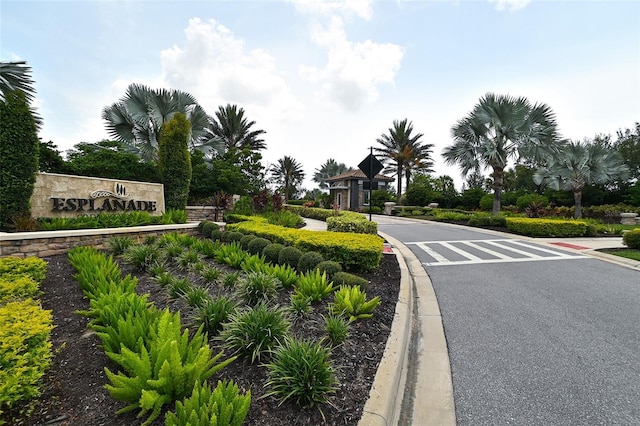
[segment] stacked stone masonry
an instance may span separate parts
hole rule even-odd
[[[194,235],[198,234],[196,221],[180,225],[162,225],[142,227],[64,231],[33,232],[15,233],[0,233],[0,257],[14,256],[19,257],[37,256],[41,258],[65,253],[72,248],[79,246],[92,246],[98,249],[104,249],[109,239],[115,236],[129,236],[139,243],[151,236],[157,236],[167,233],[176,232]]]

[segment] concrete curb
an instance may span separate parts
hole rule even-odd
[[[400,424],[425,426],[432,425],[444,426],[456,424],[452,381],[448,351],[438,304],[430,279],[416,256],[403,244],[387,234],[378,233],[394,247],[401,271],[401,283],[395,316],[382,360],[379,365],[359,426],[387,426]]]

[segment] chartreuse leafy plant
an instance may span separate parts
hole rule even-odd
[[[13,257],[7,257],[3,258],[0,258],[0,276],[7,278],[14,276],[28,276],[40,284],[46,278],[47,262],[41,259],[34,257],[23,258]]]
[[[375,309],[381,302],[379,297],[375,297],[367,301],[365,292],[362,292],[359,286],[349,287],[351,286],[341,286],[335,294],[332,306],[332,313],[339,315],[343,315],[349,318],[350,321],[355,321],[361,319],[371,318]]]
[[[297,283],[299,278],[298,274],[295,269],[294,269],[288,265],[274,265],[269,268],[268,273],[276,277],[281,283],[283,288],[289,288],[293,287]]]
[[[238,387],[233,381],[218,381],[216,388],[212,391],[206,382],[201,383],[197,382],[190,397],[176,403],[175,412],[168,412],[165,417],[165,426],[241,426],[247,414],[251,400],[251,392],[247,391],[246,395],[240,395]]]
[[[331,350],[319,343],[306,340],[288,339],[275,349],[272,355],[272,361],[266,365],[268,372],[268,379],[266,385],[267,391],[266,396],[274,396],[279,399],[281,404],[287,401],[292,401],[303,407],[319,406],[327,401],[329,396],[337,390],[337,381],[335,375],[335,370],[330,360]]]
[[[40,295],[39,284],[35,280],[28,276],[12,275],[0,275],[0,304],[13,300],[22,299],[30,297],[36,297]]]
[[[318,269],[314,271],[306,273],[299,277],[298,283],[295,288],[295,292],[316,302],[320,301],[335,291],[333,283],[328,281],[325,273],[321,273]]]
[[[35,397],[41,392],[38,383],[50,365],[52,357],[50,335],[53,328],[51,311],[43,310],[38,302],[30,299],[19,301],[13,301],[0,306],[0,423],[2,423],[3,412],[8,410],[10,418],[11,411],[18,402],[25,401]]]
[[[584,236],[588,229],[588,225],[585,221],[571,220],[541,219],[535,218],[508,217],[506,223],[508,229],[518,234],[529,236],[552,237],[577,237]]]

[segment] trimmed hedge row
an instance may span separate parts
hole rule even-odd
[[[12,416],[24,414],[11,411],[18,402],[28,401],[40,394],[39,381],[51,364],[52,354],[50,335],[53,328],[51,311],[42,309],[38,300],[31,299],[38,295],[40,285],[46,274],[46,262],[37,258],[22,259],[11,257],[0,259],[0,367],[0,425],[5,420],[12,423]],[[27,403],[21,410],[28,411],[31,404]]]
[[[251,234],[268,239],[275,243],[296,246],[305,251],[315,251],[323,255],[326,260],[332,260],[340,263],[347,269],[373,270],[378,267],[382,256],[383,239],[376,235],[366,234],[359,234],[325,231],[315,231],[287,228],[269,224],[259,218],[248,220],[227,225],[227,229]]]
[[[506,223],[508,229],[518,234],[530,236],[549,237],[577,237],[584,236],[588,230],[588,225],[586,222],[571,220],[559,220],[532,218],[524,218],[508,217]]]
[[[351,214],[346,214],[339,216],[327,217],[326,222],[328,231],[349,233],[372,234],[377,235],[377,223],[369,220],[361,214],[351,212],[347,212]]]

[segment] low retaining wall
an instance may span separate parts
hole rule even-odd
[[[216,207],[208,206],[186,206],[186,212],[188,221],[200,222],[206,220],[216,222],[222,222],[223,220],[224,209]]]
[[[115,236],[130,236],[138,243],[150,236],[156,236],[172,232],[178,232],[193,235],[197,235],[197,222],[190,222],[185,224],[157,225],[122,228],[110,228],[52,231],[34,232],[0,233],[0,257],[14,256],[19,257],[26,257],[30,256],[43,257],[66,253],[69,249],[79,246],[92,246],[98,249],[104,249],[107,240]]]

